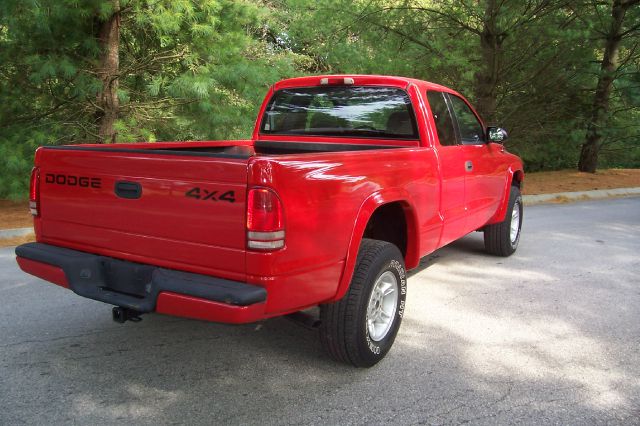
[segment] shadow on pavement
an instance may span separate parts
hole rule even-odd
[[[23,275],[14,268],[0,287],[5,306],[0,313],[0,387],[4,394],[0,401],[0,424],[31,423],[122,423],[257,424],[470,423],[637,423],[640,404],[639,309],[637,244],[627,237],[640,234],[640,226],[612,218],[605,223],[588,223],[560,215],[550,229],[535,217],[525,229],[519,253],[508,259],[489,256],[482,253],[482,234],[473,234],[427,257],[411,274],[406,314],[394,348],[383,362],[371,369],[359,370],[334,363],[323,352],[315,333],[282,318],[245,326],[227,326],[148,314],[140,324],[113,324],[109,306],[80,298],[60,288]],[[39,312],[23,311],[39,297]]]

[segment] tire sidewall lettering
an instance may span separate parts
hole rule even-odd
[[[519,243],[522,221],[523,217],[522,200],[519,194],[515,199],[510,212],[511,214],[516,207],[519,211],[518,224],[518,233],[515,241],[513,242],[509,240],[509,243],[514,250],[516,249]],[[509,226],[511,226],[511,219],[509,222]]]
[[[401,263],[396,260],[391,260],[390,266],[395,269],[398,275],[399,281],[400,290],[399,301],[397,311],[397,315],[401,318],[403,317],[405,308],[405,301],[407,290],[407,280],[406,273],[405,269]]]
[[[385,337],[381,341],[376,342],[371,339],[366,319],[366,311],[364,315],[365,320],[363,322],[365,339],[367,347],[374,356],[380,356],[383,352],[383,346],[386,346],[389,338],[395,338],[399,324],[400,319],[403,317],[406,304],[405,301],[407,290],[407,279],[405,269],[401,262],[392,259],[379,273],[376,278],[388,271],[393,272],[398,280],[399,286],[398,305],[395,312],[392,326]],[[387,347],[384,352],[388,351],[389,347]],[[367,299],[370,295],[370,292]]]
[[[380,346],[377,345],[371,340],[367,326],[365,322],[366,333],[366,337],[367,345],[369,349],[373,354],[378,355],[380,354],[381,350]]]

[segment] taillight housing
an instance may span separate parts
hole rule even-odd
[[[30,195],[29,206],[31,214],[35,217],[38,217],[40,213],[39,208],[40,181],[39,167],[34,167],[32,170],[30,180]]]
[[[249,249],[264,251],[268,251],[277,250],[283,248],[285,244],[284,213],[282,203],[275,191],[267,188],[253,188],[248,191],[247,206],[247,245]]]

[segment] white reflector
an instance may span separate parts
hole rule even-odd
[[[248,247],[254,249],[260,249],[267,250],[278,249],[284,247],[284,240],[268,241],[260,241],[248,240]]]
[[[262,232],[248,231],[248,239],[253,240],[258,240],[267,241],[280,239],[284,239],[285,235],[285,231],[281,231],[269,232]]]
[[[38,205],[36,201],[30,201],[29,204],[30,209],[30,213],[34,216],[38,216]]]

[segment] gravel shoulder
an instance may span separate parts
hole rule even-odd
[[[607,169],[600,170],[593,174],[578,172],[574,170],[566,170],[545,172],[527,173],[525,175],[524,195],[530,195],[549,194],[556,193],[601,190],[620,188],[625,188],[640,187],[640,169]]]

